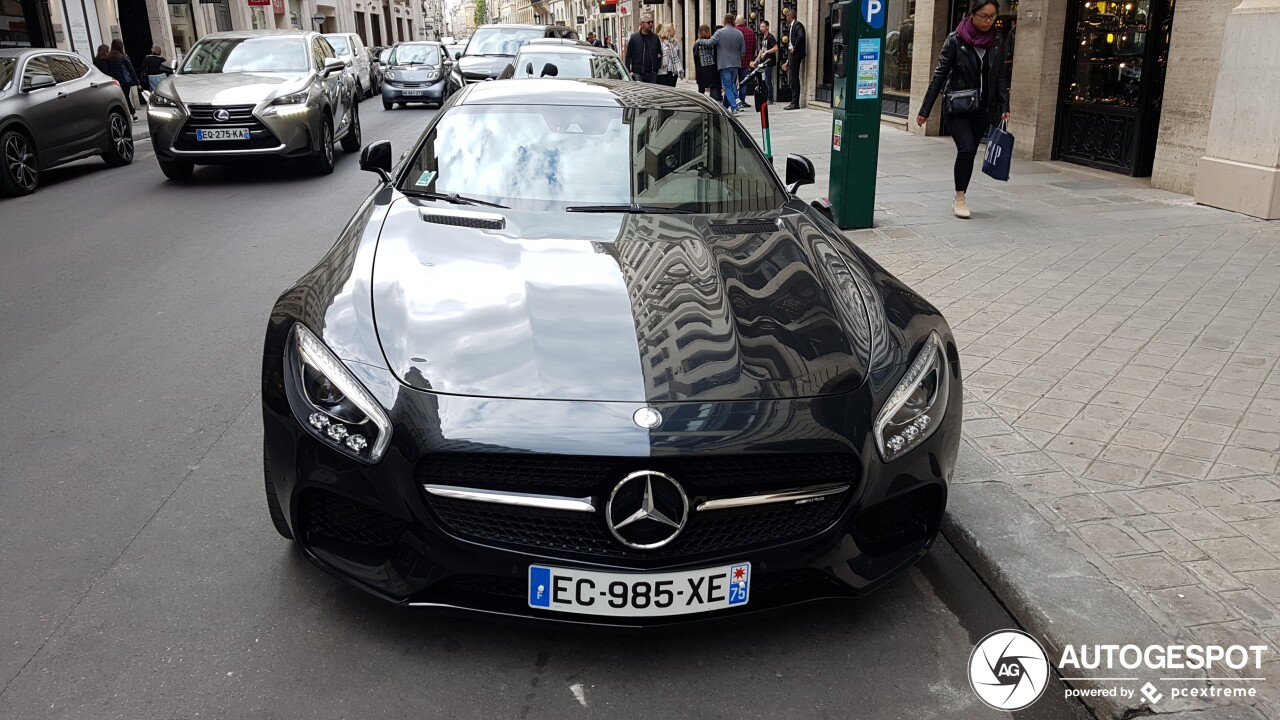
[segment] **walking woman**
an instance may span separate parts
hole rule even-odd
[[[692,51],[692,56],[695,62],[695,78],[699,93],[708,95],[716,102],[722,102],[722,92],[716,58],[716,49],[709,45],[695,45]],[[703,23],[698,30],[698,39],[709,39],[711,35],[711,29],[709,25]]]
[[[115,80],[120,85],[134,121],[136,121],[136,111],[132,97],[131,90],[134,84],[133,77],[130,73],[131,67],[127,57],[121,53],[117,54],[107,45],[103,44],[98,47],[94,60],[95,67]]]
[[[678,79],[684,78],[684,65],[681,47],[676,39],[676,29],[674,23],[669,23],[664,25],[660,25],[657,33],[661,41],[662,55],[662,60],[657,79],[658,84],[675,87]]]
[[[1007,120],[1009,115],[1009,94],[1005,69],[1005,50],[994,25],[999,9],[997,0],[972,0],[969,14],[945,40],[940,57],[916,120],[918,126],[924,125],[940,92],[943,96],[943,109],[947,125],[958,151],[954,169],[955,196],[952,211],[958,218],[969,218],[971,214],[967,204],[966,192],[972,175],[978,146],[995,120]]]

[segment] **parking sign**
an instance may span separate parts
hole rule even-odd
[[[879,30],[884,27],[885,17],[885,4],[887,0],[861,0],[863,19],[874,29]]]

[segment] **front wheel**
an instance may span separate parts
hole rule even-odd
[[[333,146],[333,132],[332,121],[326,117],[323,122],[321,132],[321,145],[310,160],[310,169],[313,174],[320,175],[327,175],[333,172],[335,162]]]
[[[191,178],[194,168],[193,163],[184,161],[170,161],[160,160],[159,163],[161,170],[168,179],[177,182],[188,182]]]
[[[0,169],[0,195],[9,196],[27,195],[35,191],[39,181],[39,169],[38,160],[33,143],[25,134],[16,130],[9,130],[0,135],[0,157],[4,165]]]
[[[348,153],[354,153],[360,151],[361,147],[361,130],[358,106],[353,104],[351,110],[351,123],[347,133],[341,141],[342,149]]]
[[[118,167],[130,164],[134,156],[134,144],[131,124],[121,112],[113,112],[110,116],[108,146],[103,154],[103,158],[107,165],[113,167]]]

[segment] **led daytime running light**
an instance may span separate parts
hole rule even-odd
[[[929,435],[936,420],[945,412],[948,368],[941,351],[941,340],[935,330],[930,335],[877,417],[874,427],[874,435],[883,459],[887,461],[895,459],[909,448]],[[901,410],[917,387],[935,369],[941,375],[935,403],[910,422],[896,430],[892,436],[886,438],[885,433],[891,420]]]

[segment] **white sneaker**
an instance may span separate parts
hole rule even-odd
[[[967,204],[966,198],[963,196],[956,196],[953,202],[953,212],[957,218],[968,219],[972,216]]]

